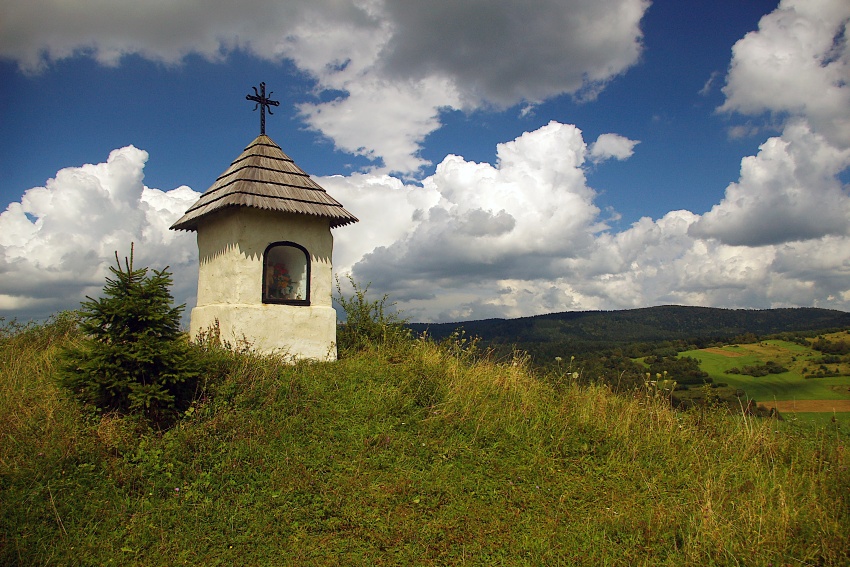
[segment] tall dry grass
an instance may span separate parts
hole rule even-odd
[[[44,324],[20,324],[15,321],[0,321],[0,416],[0,474],[33,465],[33,456],[54,460],[73,451],[81,418],[72,402],[56,386],[53,380],[58,349],[78,339],[74,314],[67,311],[52,318]]]
[[[552,482],[561,486],[564,476],[576,475],[564,484],[583,487],[597,494],[578,499],[592,501],[597,515],[589,513],[582,519],[610,532],[640,532],[644,542],[666,542],[675,549],[677,560],[692,564],[779,564],[790,557],[802,564],[840,564],[850,561],[850,458],[847,433],[825,429],[790,428],[777,420],[729,414],[721,408],[702,408],[687,412],[674,411],[666,398],[654,389],[635,392],[633,396],[614,395],[607,385],[580,385],[567,376],[557,392],[534,376],[521,355],[501,364],[486,360],[471,363],[452,357],[435,345],[423,345],[417,354],[448,378],[447,395],[434,413],[451,427],[471,427],[473,438],[508,435],[520,443],[539,467],[547,468]],[[570,500],[570,489],[559,498],[560,505]],[[573,515],[565,509],[565,520]]]

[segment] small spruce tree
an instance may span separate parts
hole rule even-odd
[[[147,268],[135,269],[133,265],[133,245],[123,268],[116,252],[117,268],[110,267],[113,278],[107,277],[102,298],[82,302],[80,312],[80,327],[86,338],[80,345],[65,350],[60,370],[60,382],[72,391],[81,402],[93,405],[102,411],[141,412],[151,419],[160,422],[172,416],[180,403],[187,401],[192,394],[201,370],[200,359],[178,327],[184,305],[172,307],[173,298],[169,290],[172,280],[167,268],[149,273]]]

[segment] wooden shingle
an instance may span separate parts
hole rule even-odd
[[[357,218],[349,212],[301,169],[267,135],[259,135],[217,180],[179,220],[172,225],[170,229],[192,231],[197,229],[199,223],[205,217],[227,207],[243,206],[283,212],[311,215],[328,218],[332,228],[358,222]]]

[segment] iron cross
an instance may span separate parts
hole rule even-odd
[[[261,81],[259,94],[256,87],[252,87],[254,91],[255,95],[246,95],[246,99],[255,102],[254,112],[259,107],[261,111],[261,135],[265,135],[265,115],[266,107],[269,107],[269,114],[272,115],[270,106],[279,106],[279,101],[272,100],[266,96],[265,89],[265,83]],[[269,92],[270,97],[273,92]]]

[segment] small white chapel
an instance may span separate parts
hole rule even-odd
[[[175,230],[196,231],[199,256],[197,304],[191,312],[190,329],[192,338],[218,324],[222,340],[237,341],[244,339],[258,352],[281,355],[295,359],[336,360],[336,313],[332,305],[333,280],[332,263],[333,239],[331,229],[359,221],[301,169],[265,133],[265,110],[280,103],[265,96],[265,83],[260,83],[260,92],[246,96],[261,109],[261,132],[171,228]]]

